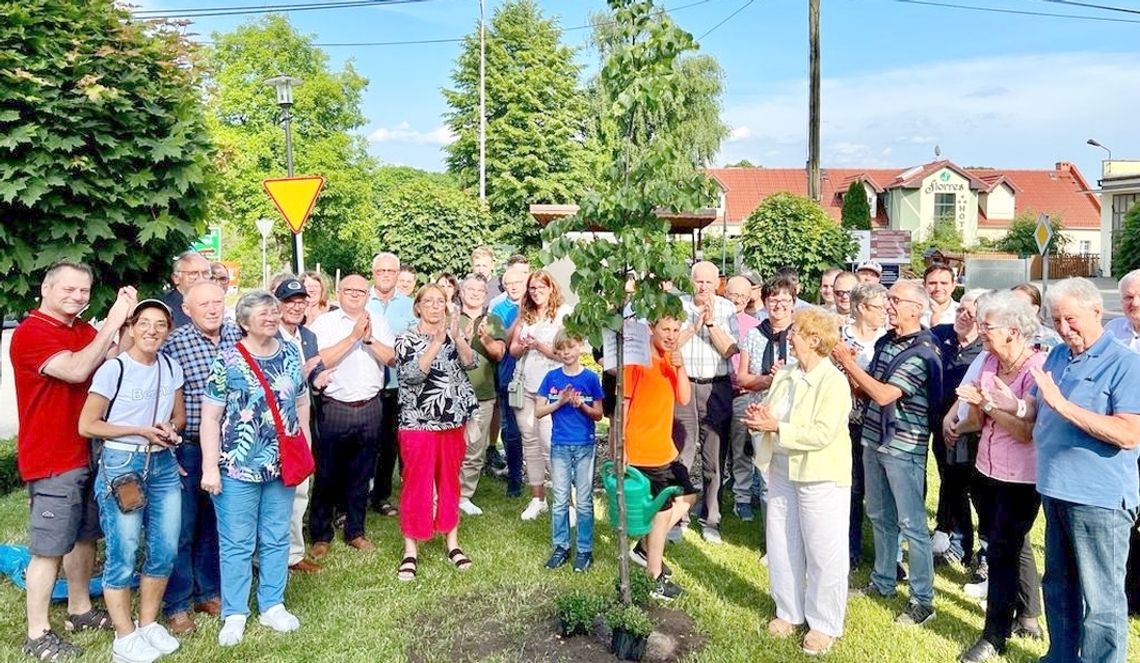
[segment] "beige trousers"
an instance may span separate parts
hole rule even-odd
[[[497,401],[492,399],[478,402],[478,408],[466,424],[464,433],[466,445],[466,450],[460,472],[460,499],[471,499],[476,489],[485,461],[485,453],[489,443],[489,434],[491,422]]]
[[[516,418],[521,437],[524,461],[526,465],[527,481],[529,486],[539,486],[543,484],[549,467],[552,430],[552,419],[549,415],[541,419],[535,419],[536,395],[526,394],[522,408],[515,408]]]

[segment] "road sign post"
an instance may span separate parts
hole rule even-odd
[[[1034,232],[1034,237],[1039,253],[1042,258],[1042,296],[1044,296],[1048,286],[1048,272],[1049,258],[1048,251],[1054,234],[1050,222],[1049,215],[1042,213],[1038,216],[1036,226]]]
[[[316,201],[325,183],[325,178],[318,176],[303,176],[299,177],[272,178],[261,181],[264,189],[286,221],[294,235],[294,269],[299,276],[304,270],[304,263],[302,237],[303,228],[313,210]]]
[[[262,276],[262,288],[267,288],[268,280],[267,251],[267,240],[272,230],[273,223],[271,219],[261,218],[255,222],[262,239],[261,247],[262,251],[261,272]]]

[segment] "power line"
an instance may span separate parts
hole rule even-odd
[[[1140,10],[1136,9],[1111,6],[1097,4],[1085,2],[1081,2],[1070,0],[1042,0],[1046,2],[1057,4],[1075,6],[1094,9],[1140,15]]]
[[[697,41],[703,40],[707,36],[730,20],[754,2],[756,0],[748,0],[746,3],[737,9],[697,38]]]
[[[945,8],[1003,14],[1024,15],[1029,16],[1105,22],[1138,24],[1140,20],[1076,14],[1063,14],[1059,13],[1009,9],[969,5],[963,5],[946,2],[937,2],[929,0],[892,0],[895,2],[907,4]]]
[[[197,18],[305,11],[369,7],[379,7],[393,5],[425,2],[429,0],[338,0],[340,1],[301,4],[297,3],[289,4],[223,7],[145,10],[132,11],[132,14],[141,19],[162,19]]]

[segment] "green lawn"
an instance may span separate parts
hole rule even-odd
[[[380,548],[375,553],[360,553],[336,543],[323,573],[291,579],[286,603],[302,620],[301,631],[281,637],[251,621],[244,644],[226,651],[216,647],[217,620],[199,616],[200,633],[185,640],[181,650],[164,661],[324,661],[456,661],[454,646],[467,642],[466,651],[480,651],[484,661],[531,661],[534,657],[523,650],[526,641],[552,621],[554,597],[571,588],[584,586],[608,593],[616,571],[615,538],[611,529],[601,521],[597,527],[596,565],[587,575],[574,575],[568,567],[552,573],[541,567],[549,551],[549,518],[526,524],[518,520],[525,501],[505,499],[501,482],[484,479],[475,500],[488,514],[464,520],[461,541],[476,563],[472,572],[460,575],[446,563],[440,542],[422,548],[419,580],[409,585],[398,583],[394,572],[402,551],[396,519],[371,516],[367,531]],[[692,659],[707,662],[804,660],[796,641],[774,641],[762,629],[775,610],[767,592],[767,570],[758,564],[759,524],[744,525],[729,515],[724,528],[725,545],[707,546],[695,531],[687,530],[684,543],[668,548],[667,558],[677,571],[676,580],[688,592],[672,606],[688,612],[707,639],[707,647]],[[853,599],[848,607],[847,634],[825,660],[864,663],[871,661],[951,661],[979,634],[983,616],[979,607],[961,592],[962,574],[941,569],[936,579],[938,617],[925,627],[905,628],[891,622],[905,602],[905,593],[892,600]],[[5,581],[0,586],[0,661],[19,660],[24,629],[22,593]],[[24,541],[26,522],[26,494],[18,491],[0,499],[0,541]],[[87,634],[76,639],[90,650],[84,660],[108,660],[110,634]],[[1041,644],[1014,639],[1006,661],[1032,661],[1045,650]],[[1132,620],[1130,645],[1134,658],[1140,650],[1140,620]],[[1034,534],[1040,557],[1042,525],[1040,520]],[[53,612],[53,623],[61,627],[62,607]]]

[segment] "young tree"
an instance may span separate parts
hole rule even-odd
[[[582,138],[586,109],[579,83],[580,65],[575,62],[576,50],[563,44],[557,19],[544,17],[534,0],[508,0],[494,11],[486,30],[486,194],[490,211],[505,222],[499,240],[523,249],[540,246],[538,226],[527,210],[532,203],[575,203],[586,187],[586,162]],[[479,84],[480,41],[478,27],[466,38],[452,74],[453,88],[442,90],[450,109],[444,117],[457,139],[447,147],[447,168],[463,186],[477,190],[479,179]]]
[[[0,315],[32,309],[39,294],[39,279],[50,264],[62,259],[86,262],[96,271],[90,311],[102,314],[120,285],[128,284],[155,291],[169,273],[171,257],[185,250],[203,232],[212,148],[202,122],[202,111],[197,91],[201,81],[191,45],[171,26],[138,23],[108,0],[73,2],[61,0],[30,0],[0,4],[0,138]]]
[[[594,344],[600,342],[602,329],[617,333],[617,393],[624,391],[623,326],[627,304],[634,317],[655,320],[665,315],[681,316],[681,301],[661,287],[668,280],[684,288],[689,279],[685,264],[673,255],[665,234],[669,225],[655,214],[660,207],[676,211],[697,209],[711,203],[714,188],[700,170],[683,124],[687,82],[676,64],[677,57],[698,47],[690,34],[670,22],[655,21],[660,10],[652,0],[609,0],[612,39],[596,83],[603,115],[598,123],[598,145],[608,150],[596,189],[583,196],[578,214],[552,223],[545,233],[550,243],[547,259],[569,257],[575,265],[570,286],[581,299],[566,322],[568,329],[588,336]],[[614,416],[615,441],[614,458],[617,477],[624,477],[623,412],[619,407]],[[618,480],[619,550],[628,550],[623,482]],[[584,233],[595,228],[613,233],[614,242],[573,238],[569,233]],[[629,603],[628,555],[619,558],[623,601]],[[632,297],[625,293],[626,272],[631,269],[636,273],[638,286]]]
[[[745,221],[741,230],[740,247],[746,264],[760,275],[772,275],[782,266],[791,266],[798,269],[805,299],[813,298],[822,273],[829,268],[846,264],[856,252],[857,244],[845,229],[841,228],[818,204],[807,198],[789,193],[778,193],[766,198]]]
[[[841,227],[851,230],[871,230],[871,210],[862,181],[853,181],[845,194],[841,214]]]
[[[1005,235],[996,242],[996,246],[999,250],[1017,254],[1032,255],[1037,255],[1038,251],[1034,234],[1037,224],[1038,213],[1033,211],[1022,211],[1010,224]],[[1072,240],[1063,232],[1064,228],[1063,220],[1060,214],[1050,214],[1050,225],[1053,231],[1053,237],[1048,248],[1048,255],[1053,256],[1066,253]]]
[[[1113,248],[1112,275],[1116,278],[1121,278],[1130,271],[1140,268],[1140,204],[1134,204],[1125,215],[1122,229],[1116,233],[1118,237]]]
[[[366,122],[361,110],[362,94],[367,82],[348,61],[341,72],[330,71],[327,55],[312,43],[312,37],[298,33],[283,15],[269,15],[225,33],[215,33],[205,63],[211,75],[208,88],[209,127],[219,147],[220,184],[213,201],[211,218],[222,225],[226,256],[241,262],[243,274],[260,275],[260,236],[254,225],[258,218],[272,218],[276,223],[271,245],[271,262],[287,265],[291,233],[261,186],[262,178],[285,176],[285,139],[273,90],[264,81],[282,73],[302,79],[295,88],[292,127],[295,173],[323,175],[327,182],[305,230],[306,267],[320,262],[327,271],[339,267],[350,270],[367,268],[375,232],[367,223],[376,219],[373,183],[378,163],[367,152],[364,139],[354,132]],[[350,236],[346,231],[363,227],[367,228]]]

